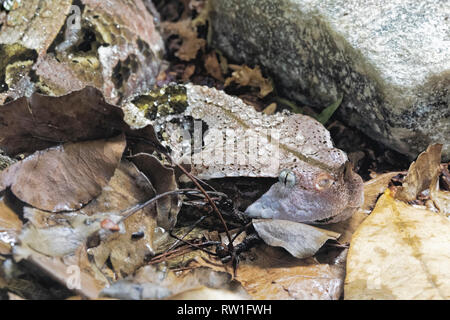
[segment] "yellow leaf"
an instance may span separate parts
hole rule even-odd
[[[259,66],[257,66],[253,69],[245,65],[228,65],[233,70],[232,77],[227,78],[225,82],[225,86],[229,86],[233,82],[235,82],[242,86],[248,86],[255,87],[260,89],[259,96],[262,98],[266,96],[273,91],[273,86],[270,80],[263,77]]]
[[[345,299],[450,299],[450,222],[447,218],[428,210],[413,207],[392,197],[389,189],[379,200],[373,212],[359,227],[354,234],[352,240],[347,261],[347,273],[344,292]]]

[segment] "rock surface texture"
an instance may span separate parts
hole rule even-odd
[[[450,107],[450,2],[446,0],[374,0],[368,1],[344,0],[211,0],[211,12],[214,44],[226,54],[241,63],[260,64],[272,75],[283,94],[301,103],[324,107],[337,100],[341,93],[345,96],[339,112],[352,125],[357,127],[373,138],[396,150],[413,158],[433,142],[444,143],[443,152],[444,161],[450,159]]]

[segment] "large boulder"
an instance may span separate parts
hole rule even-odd
[[[260,64],[270,73],[283,94],[301,103],[324,107],[337,100],[341,93],[345,96],[339,112],[343,119],[385,145],[413,158],[433,142],[444,143],[443,154],[445,159],[450,159],[450,107],[450,7],[448,1],[432,0],[376,0],[370,1],[346,0],[211,0],[211,14],[213,30],[213,43],[227,55],[241,63]]]

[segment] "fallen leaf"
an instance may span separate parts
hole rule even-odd
[[[245,65],[231,65],[230,63],[229,67],[234,71],[230,77],[225,80],[225,87],[230,85],[232,82],[236,82],[238,84],[242,86],[248,86],[255,87],[260,89],[259,96],[262,98],[266,96],[273,91],[273,86],[270,80],[263,77],[260,69],[258,65],[253,69]]]
[[[364,203],[361,208],[356,211],[349,219],[333,224],[325,225],[321,226],[322,228],[342,234],[337,240],[341,243],[350,243],[353,234],[358,227],[367,217],[374,208],[379,196],[383,194],[388,187],[391,179],[402,172],[390,172],[388,173],[381,174],[374,178],[364,183]]]
[[[403,300],[418,299],[450,299],[450,222],[447,218],[427,210],[413,207],[401,201],[394,199],[389,189],[379,200],[371,215],[357,228],[352,240],[347,261],[347,276],[345,282],[345,299],[399,299]]]
[[[318,263],[315,259],[311,258],[305,259],[297,259],[281,248],[271,247],[264,244],[253,248],[248,252],[241,254],[240,261],[237,270],[237,275],[235,279],[240,282],[245,290],[251,295],[253,299],[262,300],[289,300],[293,299],[302,300],[334,300],[339,299],[342,293],[345,273],[344,268],[344,262],[340,261],[335,264]],[[207,266],[215,270],[225,270],[229,272],[233,272],[231,267],[203,259],[199,259],[191,265]]]
[[[189,80],[195,72],[196,66],[193,64],[191,64],[186,67],[182,76],[182,80],[186,82],[186,81],[190,81]]]
[[[420,154],[415,162],[411,164],[402,186],[398,188],[395,197],[400,200],[407,201],[411,201],[416,200],[417,196],[423,191],[427,189],[434,188],[437,183],[438,178],[441,171],[440,166],[442,144],[435,144],[429,146],[426,151]]]
[[[264,242],[271,246],[281,247],[285,249],[295,257],[300,259],[303,258],[312,257],[324,244],[328,240],[332,239],[336,240],[340,235],[334,232],[321,229],[305,224],[285,220],[261,219],[254,219],[252,223],[260,238],[264,239]]]
[[[0,147],[7,155],[12,156],[22,153],[32,153],[38,150],[42,150],[66,142],[73,142],[102,139],[116,136],[124,131],[129,139],[143,139],[157,148],[162,148],[151,125],[136,127],[131,123],[127,124],[124,120],[124,113],[121,108],[106,103],[101,92],[93,87],[87,87],[82,90],[73,92],[67,95],[59,97],[47,96],[35,93],[29,98],[24,97],[0,106]]]
[[[274,114],[277,108],[277,104],[276,103],[272,103],[266,107],[263,111],[264,114],[270,115]]]
[[[204,65],[206,70],[211,76],[217,80],[221,81],[225,81],[224,80],[222,72],[222,68],[217,58],[217,55],[215,51],[212,51],[206,55],[205,58]]]
[[[101,224],[106,218],[116,224],[120,223],[123,211],[154,196],[154,191],[149,182],[131,163],[123,162],[116,170],[108,185],[104,188],[102,193],[79,211],[64,213],[52,213],[28,207],[24,207],[24,216],[29,221],[24,227],[20,236],[20,245],[15,246],[14,251],[15,256],[26,258],[30,250],[45,254],[49,256],[60,257],[72,254],[90,237],[101,230]],[[112,234],[112,238],[123,236],[123,245],[128,244],[136,250],[146,248],[146,253],[153,245],[153,230],[155,226],[155,207],[149,206],[127,219],[121,227],[125,234]],[[138,231],[145,231],[144,236],[137,240],[132,239],[131,234]],[[111,233],[105,230],[99,237],[99,241],[103,239],[109,241]],[[107,255],[112,251],[108,249]]]
[[[71,289],[82,296],[89,299],[95,299],[97,298],[104,283],[98,281],[91,275],[78,268],[76,264],[69,265],[63,262],[60,258],[50,257],[32,251],[26,259],[36,267],[48,274],[54,279],[66,286],[72,284],[73,286]],[[70,279],[76,276],[74,284]]]
[[[138,169],[146,175],[152,184],[157,194],[161,194],[167,192],[177,190],[178,186],[174,170],[171,167],[164,166],[155,156],[143,153],[139,153],[130,158]],[[176,194],[172,196],[168,196],[157,201],[157,219],[158,225],[166,230],[171,230],[175,225],[177,221],[177,216],[181,206],[181,202]]]
[[[66,144],[35,153],[21,161],[14,164],[0,173],[0,191],[10,187],[15,196],[24,202],[36,208],[53,212],[70,211],[79,209],[101,193],[103,187],[107,185],[120,161],[126,145],[125,136],[121,135],[110,139]]]
[[[185,61],[189,61],[196,58],[197,54],[200,50],[204,50],[206,43],[205,39],[198,38],[197,29],[192,25],[192,21],[189,19],[185,19],[177,22],[164,22],[161,24],[165,32],[171,35],[178,35],[182,43],[177,50],[175,54],[180,59]]]

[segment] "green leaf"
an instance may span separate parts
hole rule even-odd
[[[337,109],[341,104],[343,99],[343,95],[341,94],[337,101],[323,110],[319,115],[315,117],[316,119],[317,120],[324,125],[328,122],[331,117]]]

